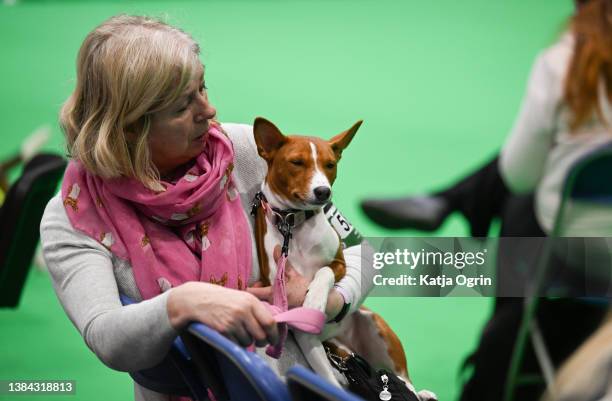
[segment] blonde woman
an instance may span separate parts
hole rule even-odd
[[[220,124],[214,121],[216,110],[208,100],[198,46],[188,34],[157,20],[136,16],[116,16],[101,24],[86,37],[77,56],[77,86],[60,113],[71,159],[60,193],[49,202],[40,228],[44,253],[59,301],[89,347],[107,366],[120,371],[136,371],[154,366],[163,359],[176,335],[189,321],[201,321],[243,345],[277,343],[278,332],[273,316],[255,296],[244,290],[258,280],[259,273],[251,236],[251,221],[246,212],[265,175],[265,164],[257,155],[250,125]],[[331,320],[349,303],[354,311],[365,296],[360,287],[360,246],[346,248],[347,275],[330,294],[326,313]],[[301,352],[289,338],[281,359],[269,361],[279,374],[295,363],[305,363]],[[296,305],[302,303],[308,282],[294,274],[288,283]],[[153,392],[135,384],[136,400],[168,399],[168,395]],[[118,294],[124,294],[140,302],[123,308]]]

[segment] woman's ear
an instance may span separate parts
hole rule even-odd
[[[136,143],[140,138],[144,129],[145,123],[142,117],[136,121],[130,124],[125,127],[125,137],[127,142],[129,146]]]

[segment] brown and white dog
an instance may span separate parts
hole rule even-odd
[[[269,207],[257,209],[255,226],[262,281],[267,285],[274,281],[277,269],[273,256],[274,249],[283,244],[283,236],[277,227],[278,212],[286,211],[303,212],[295,223],[288,249],[288,259],[293,268],[311,282],[303,305],[325,313],[328,294],[333,287],[346,273],[341,241],[321,209],[331,200],[331,187],[336,178],[337,166],[343,151],[350,143],[363,121],[359,121],[350,128],[328,141],[316,137],[286,136],[271,122],[262,118],[256,118],[253,129],[259,155],[267,162],[268,172],[261,189]],[[329,363],[321,340],[327,340],[326,345],[339,355],[348,355],[351,351],[360,354],[376,368],[385,368],[394,372],[406,381],[408,387],[421,400],[435,399],[435,395],[427,391],[416,392],[409,380],[405,355],[400,340],[380,316],[362,307],[342,320],[340,324],[328,325],[320,337],[298,331],[294,331],[295,338],[312,368],[330,382],[339,385],[344,379]]]

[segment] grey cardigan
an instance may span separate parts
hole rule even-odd
[[[154,366],[163,359],[177,334],[170,324],[166,307],[169,292],[130,306],[122,306],[119,297],[119,292],[139,301],[142,299],[135,282],[129,262],[116,257],[100,243],[73,228],[67,216],[59,193],[48,204],[41,223],[41,237],[44,257],[48,266],[56,293],[66,313],[83,337],[88,346],[102,362],[113,369],[123,371],[135,371]],[[251,126],[238,124],[224,124],[223,127],[233,141],[235,152],[235,163],[234,176],[243,207],[248,216],[250,203],[255,194],[259,190],[267,169],[265,163],[257,154]],[[348,273],[338,284],[352,300],[351,310],[355,310],[362,302],[370,287],[366,284],[364,292],[361,285],[361,246],[354,246],[344,250]],[[269,359],[261,349],[260,353],[280,376],[295,363],[306,364],[304,357],[295,343],[290,338],[280,360]],[[168,400],[166,395],[154,393],[135,384],[135,399],[140,400]],[[259,279],[258,262],[254,251],[251,284]],[[248,222],[253,223],[249,215]]]

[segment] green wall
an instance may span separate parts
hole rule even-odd
[[[251,123],[256,116],[268,117],[286,132],[331,137],[361,118],[366,121],[343,158],[335,190],[335,201],[347,217],[368,237],[393,234],[368,222],[358,210],[358,200],[367,196],[418,193],[443,187],[488,158],[500,147],[518,109],[531,63],[538,51],[555,41],[573,7],[569,0],[363,1],[159,1],[34,1],[0,6],[0,158],[13,153],[27,134],[42,124],[51,124],[54,134],[46,149],[63,152],[63,138],[56,122],[59,107],[74,86],[76,51],[88,31],[108,17],[122,12],[162,16],[191,33],[202,46],[210,97],[216,106],[221,121]],[[0,379],[77,379],[77,396],[53,397],[58,400],[88,400],[131,399],[131,382],[128,376],[108,369],[89,351],[60,308],[45,272],[32,271],[20,308],[15,311],[0,311]],[[453,400],[458,393],[458,366],[474,344],[491,305],[491,299],[461,298],[431,299],[371,298],[366,304],[381,314],[399,334],[407,352],[409,368],[417,387],[436,391],[442,400]],[[451,236],[469,235],[464,221],[454,216],[435,234]],[[423,235],[417,232],[403,231],[398,235]],[[19,400],[42,400],[22,395]]]

